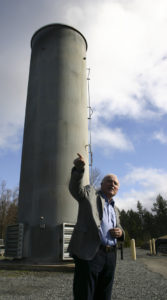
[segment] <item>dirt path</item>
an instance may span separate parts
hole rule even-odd
[[[140,258],[142,262],[146,265],[148,269],[154,272],[156,272],[162,275],[167,279],[167,256],[162,257],[162,256],[160,257],[152,257],[144,258]]]

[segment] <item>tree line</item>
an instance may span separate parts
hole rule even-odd
[[[126,238],[125,242],[125,246],[129,246],[130,242],[130,239],[134,238],[137,246],[144,246],[150,239],[155,238],[155,239],[162,236],[167,235],[167,200],[166,200],[159,194],[156,198],[155,202],[153,204],[151,211],[149,211],[143,207],[140,201],[137,202],[137,211],[133,211],[132,209],[127,211],[123,210],[120,213],[121,222],[122,226],[125,230]]]

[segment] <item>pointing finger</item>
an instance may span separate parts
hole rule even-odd
[[[77,154],[79,158],[79,159],[83,160],[83,158],[81,154],[77,153]]]

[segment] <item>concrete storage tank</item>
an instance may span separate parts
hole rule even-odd
[[[77,30],[71,27],[60,24],[51,24],[40,29],[33,35],[31,43],[32,50],[29,79],[24,132],[20,181],[19,208],[19,222],[24,224],[24,235],[23,256],[31,259],[51,261],[60,261],[62,250],[62,237],[61,224],[64,222],[75,223],[76,221],[78,207],[68,190],[68,186],[71,170],[76,153],[79,152],[86,158],[87,164],[85,178],[85,184],[89,183],[88,159],[87,89],[86,86],[86,54],[87,44],[83,35]]]

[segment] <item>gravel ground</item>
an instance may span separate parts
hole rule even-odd
[[[15,299],[19,300],[23,299],[30,300],[46,299],[53,300],[72,300],[72,289],[73,273],[49,272],[40,272],[20,271],[0,270],[0,299],[4,300],[7,299]],[[149,271],[140,258],[151,258],[147,255],[147,251],[143,250],[137,249],[137,261],[132,261],[130,257],[130,253],[129,249],[124,249],[124,260],[120,260],[120,253],[118,253],[118,258],[112,299],[117,300],[137,299],[144,300],[167,300],[167,278],[155,272]],[[164,257],[165,262],[167,257]]]

